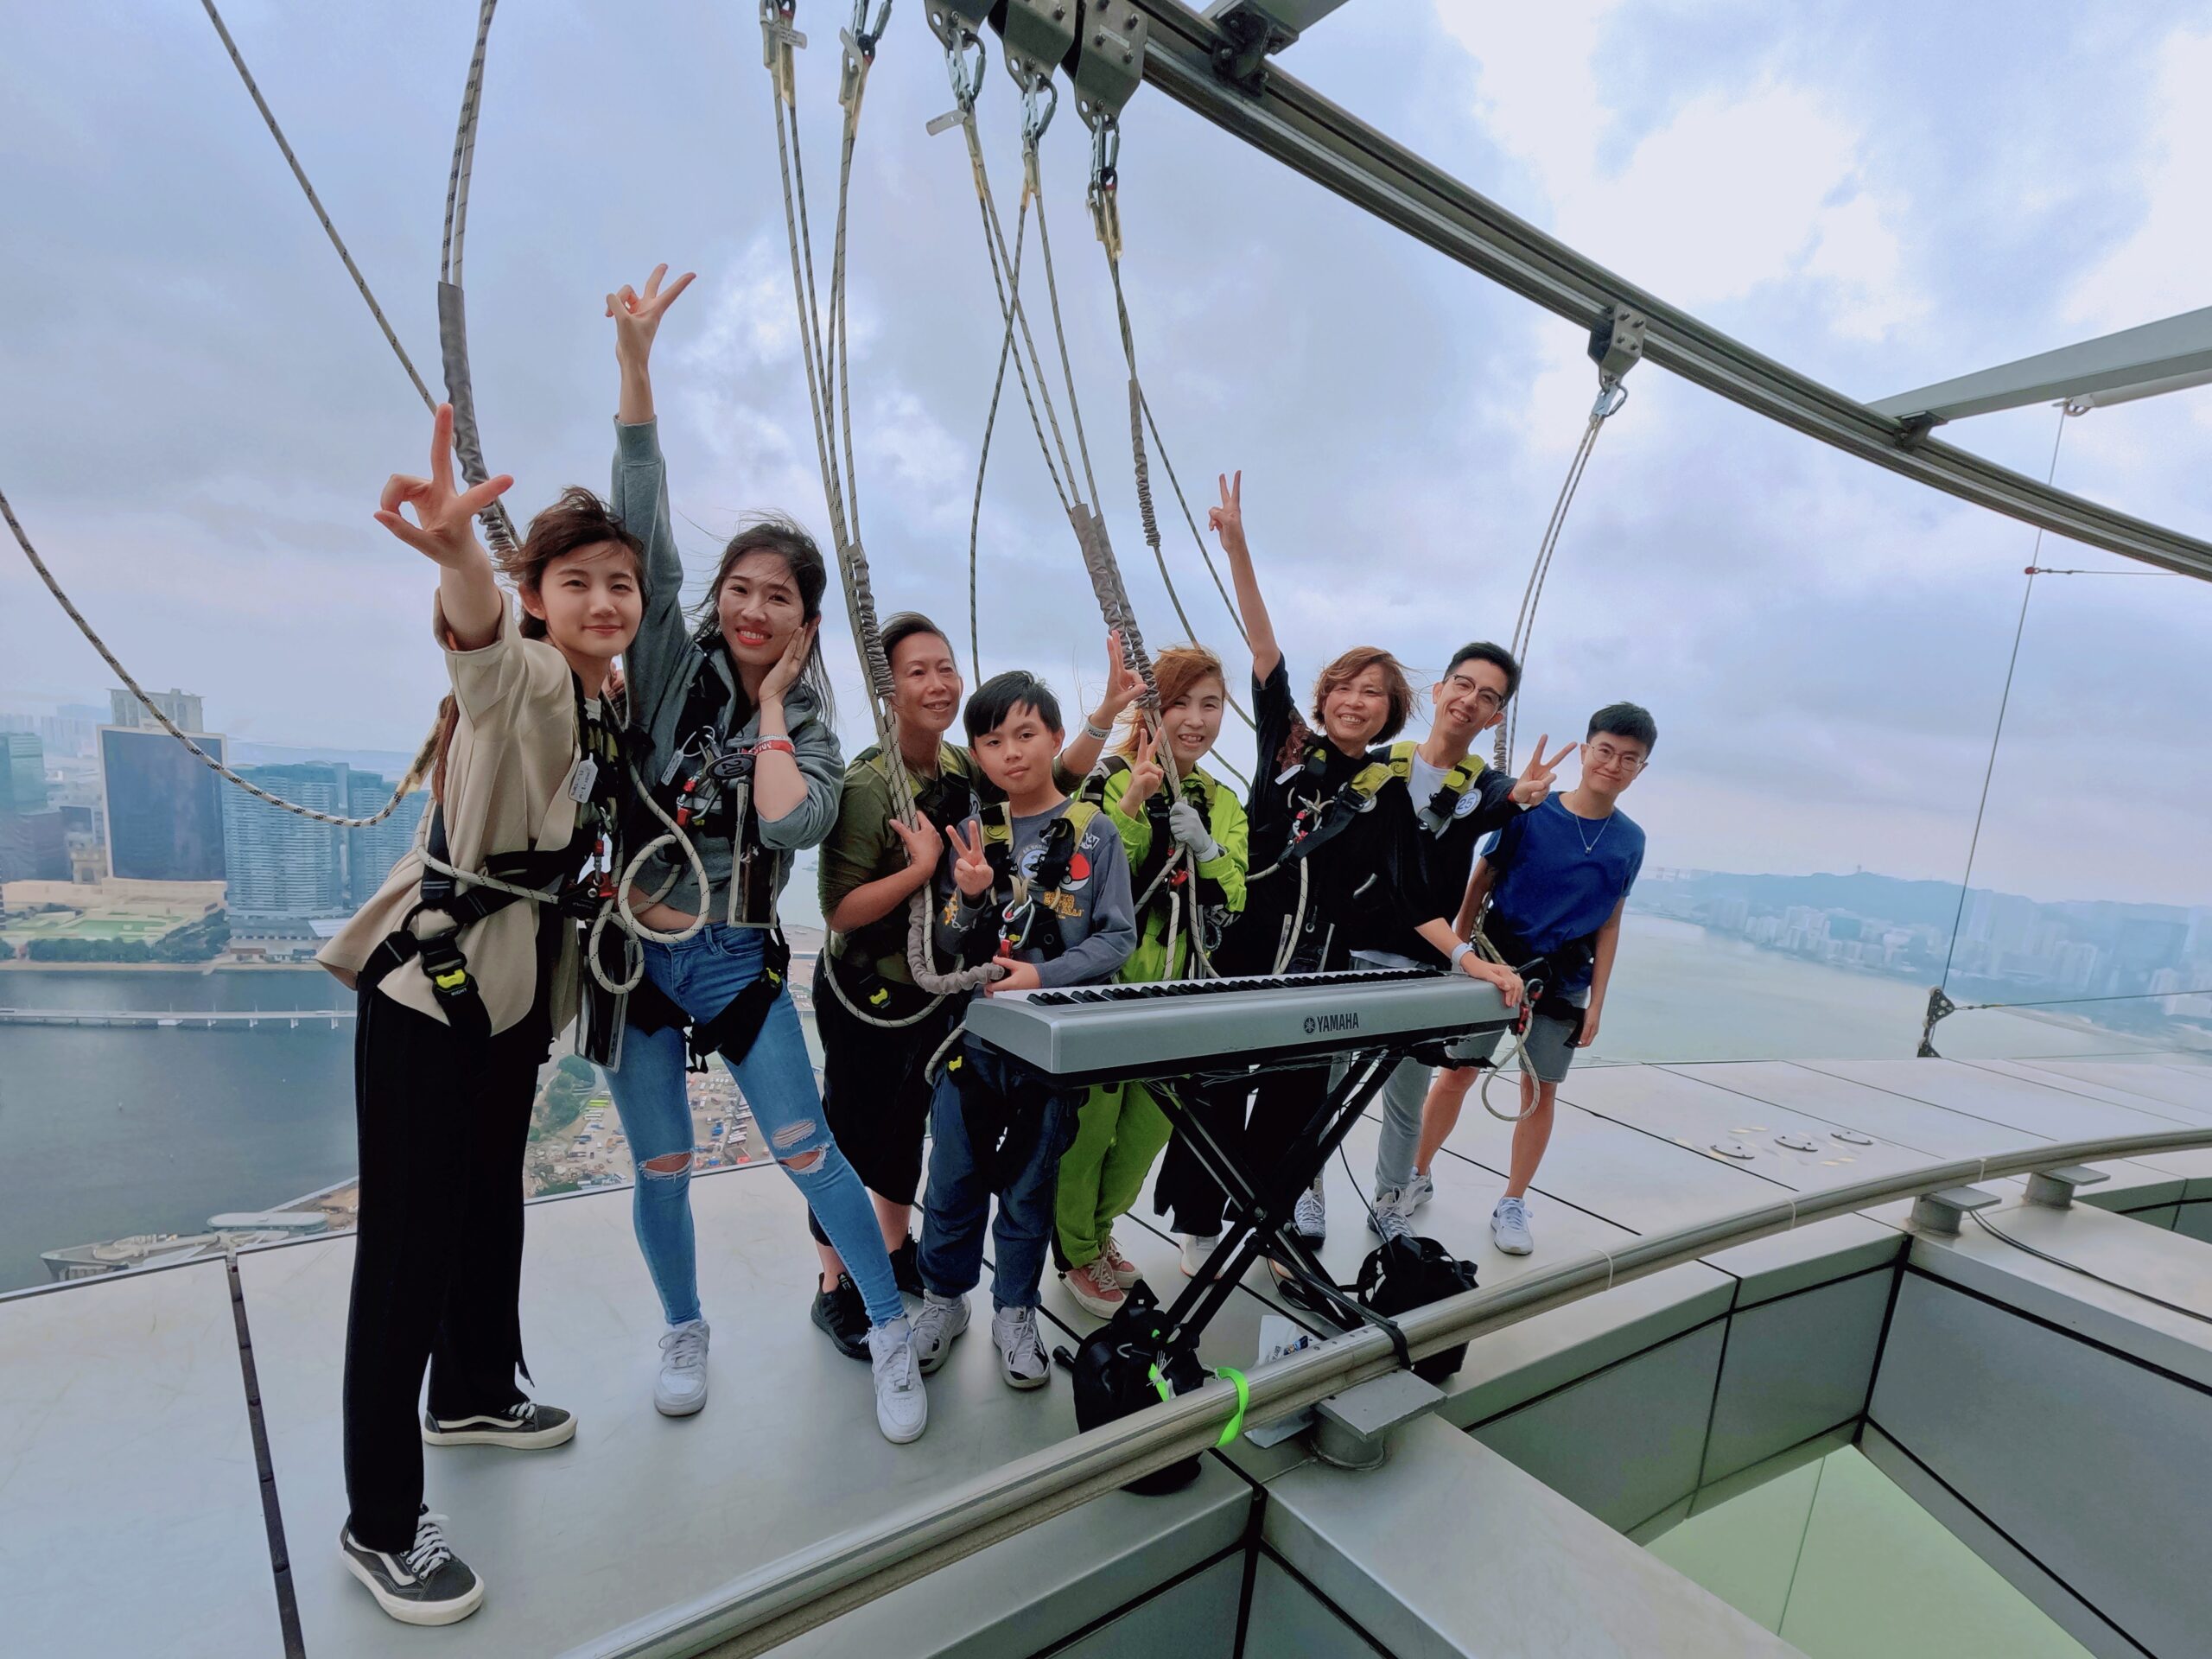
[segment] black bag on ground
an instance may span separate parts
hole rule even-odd
[[[1141,1283],[1128,1292],[1123,1306],[1103,1325],[1086,1338],[1073,1354],[1071,1366],[1076,1415],[1079,1428],[1087,1430],[1129,1416],[1163,1400],[1151,1376],[1156,1366],[1173,1394],[1185,1393],[1205,1384],[1206,1374],[1189,1351],[1166,1351],[1161,1342],[1165,1313]],[[1186,1486],[1199,1473],[1200,1459],[1194,1455],[1127,1483],[1122,1490],[1143,1495],[1161,1495]]]
[[[1388,1239],[1366,1257],[1356,1282],[1356,1296],[1362,1306],[1388,1319],[1477,1287],[1476,1264],[1453,1256],[1436,1240],[1424,1236],[1407,1236]],[[1416,1362],[1412,1369],[1424,1380],[1440,1385],[1462,1367],[1468,1345],[1464,1343]]]

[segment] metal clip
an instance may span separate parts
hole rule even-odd
[[[840,38],[843,49],[838,102],[840,106],[856,115],[858,105],[863,91],[868,70],[873,60],[873,41],[848,29],[841,31]]]
[[[1110,117],[1092,125],[1092,169],[1088,197],[1096,235],[1107,251],[1109,261],[1118,262],[1123,247],[1118,214],[1117,167],[1120,135],[1117,120]]]
[[[1616,303],[1610,313],[1593,327],[1587,350],[1589,357],[1598,366],[1601,385],[1609,389],[1617,385],[1642,358],[1648,321],[1643,315],[1625,305]]]
[[[793,25],[797,0],[760,0],[760,16],[764,41],[764,65],[771,73],[777,96],[787,105],[795,106],[795,50],[805,48],[806,39]]]
[[[1076,0],[1008,0],[1001,28],[1006,67],[1017,85],[1026,90],[1048,81],[1076,43]]]
[[[1148,25],[1145,14],[1126,0],[1109,0],[1106,4],[1093,3],[1085,18],[1083,36],[1072,77],[1077,90],[1078,112],[1092,130],[1116,119],[1141,83]]]

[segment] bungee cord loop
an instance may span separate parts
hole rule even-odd
[[[1561,532],[1600,430],[1627,401],[1624,377],[1641,359],[1647,320],[1626,305],[1616,304],[1592,330],[1587,353],[1598,366],[1599,390],[1545,530],[1527,582],[1509,649],[1521,664],[1524,677],[1537,608]],[[1499,771],[1510,770],[1518,714],[1517,699],[1497,729],[1493,758]]]
[[[892,5],[883,0],[871,24],[864,0],[856,0],[850,27],[843,32],[839,101],[843,111],[831,268],[829,330],[824,334],[815,276],[797,118],[796,52],[806,44],[795,25],[797,0],[760,0],[765,66],[768,71],[801,348],[826,505],[855,644],[868,687],[869,706],[896,816],[911,827],[920,819],[899,740],[899,723],[892,702],[893,684],[858,524],[855,454],[852,439],[845,294],[851,172],[866,83]],[[916,982],[936,1000],[970,991],[1000,976],[995,963],[945,972],[936,964],[929,933],[931,903],[926,887],[909,899],[907,963]],[[854,1008],[871,1024],[885,1022]]]

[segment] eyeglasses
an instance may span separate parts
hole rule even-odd
[[[1478,708],[1487,712],[1495,712],[1503,707],[1504,697],[1489,687],[1474,690],[1473,698]],[[1468,689],[1468,683],[1464,680],[1455,679],[1446,682],[1446,689],[1456,694],[1464,695]]]
[[[1603,744],[1586,743],[1584,747],[1586,760],[1590,763],[1633,774],[1641,771],[1648,763],[1648,759]]]

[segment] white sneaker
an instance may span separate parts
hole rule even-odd
[[[654,1404],[660,1414],[673,1417],[696,1414],[705,1405],[708,1390],[707,1363],[709,1329],[704,1319],[696,1319],[672,1327],[661,1337],[662,1362],[654,1392]]]
[[[1294,1209],[1293,1229],[1301,1238],[1313,1243],[1319,1243],[1325,1238],[1325,1206],[1322,1191],[1318,1186],[1307,1189],[1299,1196]]]
[[[947,1299],[925,1291],[923,1306],[912,1323],[913,1347],[923,1375],[933,1374],[944,1363],[952,1341],[968,1327],[971,1317],[967,1296]]]
[[[1193,1277],[1205,1266],[1221,1244],[1221,1235],[1217,1233],[1205,1235],[1178,1233],[1180,1266],[1184,1276]]]
[[[910,1320],[903,1317],[887,1325],[872,1327],[868,1338],[879,1427],[887,1440],[896,1445],[908,1444],[921,1436],[927,1421],[926,1395]]]
[[[1001,1357],[1002,1376],[1010,1387],[1026,1391],[1044,1386],[1050,1379],[1050,1363],[1038,1331],[1036,1309],[1029,1307],[995,1308],[991,1328],[992,1340]]]
[[[1526,1204],[1522,1199],[1509,1196],[1502,1198],[1495,1208],[1491,1224],[1495,1245],[1502,1253],[1525,1256],[1533,1251],[1533,1240],[1528,1224]]]
[[[1400,1195],[1399,1211],[1408,1218],[1432,1200],[1435,1188],[1433,1178],[1429,1173],[1416,1173]]]
[[[1099,1319],[1111,1319],[1126,1302],[1126,1293],[1116,1281],[1103,1256],[1081,1267],[1071,1269],[1062,1276],[1062,1281],[1071,1296],[1084,1311]]]

